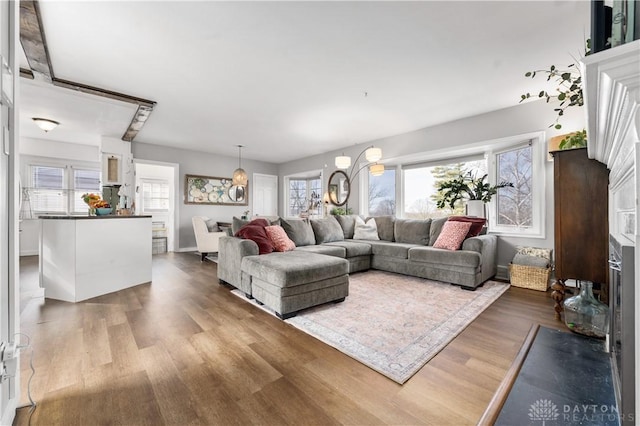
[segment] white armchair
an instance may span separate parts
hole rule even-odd
[[[197,246],[197,250],[201,253],[201,260],[203,261],[209,253],[215,253],[219,251],[219,238],[227,234],[224,232],[209,232],[206,222],[209,218],[201,216],[193,216],[192,221]]]

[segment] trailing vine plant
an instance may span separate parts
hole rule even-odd
[[[564,114],[566,109],[575,106],[580,107],[584,105],[584,99],[582,87],[582,77],[578,68],[575,63],[567,65],[566,69],[559,69],[555,65],[551,65],[548,69],[529,71],[525,73],[525,77],[534,79],[538,74],[547,75],[547,81],[555,81],[557,84],[556,92],[549,93],[545,90],[539,91],[537,98],[545,98],[548,104],[553,98],[560,102],[557,108],[553,108],[557,115],[555,121],[548,127],[553,127],[560,130],[562,126],[559,121]],[[575,133],[563,139],[560,145],[560,149],[564,149],[582,147],[586,146],[586,130]],[[585,45],[585,57],[591,53],[591,40],[587,39]],[[520,103],[535,96],[528,92],[521,95]]]

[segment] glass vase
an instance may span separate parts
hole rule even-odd
[[[91,216],[96,216],[96,209],[93,207],[89,207],[88,210],[88,215]]]
[[[592,337],[604,338],[608,332],[609,318],[609,307],[594,298],[592,289],[593,283],[589,281],[580,281],[581,285],[579,294],[564,301],[565,322],[569,329],[577,333]]]

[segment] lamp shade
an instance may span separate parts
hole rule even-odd
[[[56,121],[48,119],[35,117],[36,118],[32,118],[36,125],[44,131],[47,132],[56,128],[60,123]]]
[[[382,157],[382,152],[381,148],[372,147],[367,149],[365,153],[365,157],[368,162],[374,162],[379,161]]]
[[[348,156],[343,156],[337,156],[335,159],[335,166],[339,169],[347,169],[351,164],[351,158]]]
[[[374,164],[369,167],[369,170],[372,176],[380,176],[383,174],[384,174],[385,169],[384,165],[380,164]]]
[[[246,171],[241,168],[237,168],[233,173],[232,184],[238,186],[246,186],[248,181],[248,177]]]

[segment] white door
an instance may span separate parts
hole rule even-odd
[[[252,197],[253,201],[253,216],[277,216],[278,183],[278,177],[273,175],[259,174],[253,174],[253,193]]]
[[[16,146],[17,104],[10,107],[4,99],[0,111],[0,275],[0,340],[4,343],[16,340],[15,334],[19,331],[18,310],[15,294],[19,287],[17,265],[18,247],[15,235],[18,231],[17,220],[14,216],[16,191],[14,178],[16,166]],[[2,84],[9,88],[6,92],[15,100],[10,92],[15,93],[16,81],[20,78],[16,75],[15,56],[14,51],[19,2],[10,2],[0,1],[0,53],[14,74],[14,79],[7,79],[4,69],[2,73]],[[15,416],[15,408],[20,394],[18,378],[7,378],[0,385],[0,424],[11,424]],[[11,370],[10,375],[17,374]],[[14,365],[18,371],[19,365]]]

